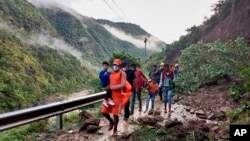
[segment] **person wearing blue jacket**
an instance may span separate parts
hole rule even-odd
[[[104,88],[109,85],[110,76],[110,72],[108,71],[109,67],[109,63],[106,61],[105,60],[102,64],[103,69],[104,70],[100,71],[99,76],[99,78],[101,82],[102,87]],[[109,91],[106,91],[106,93],[103,103],[104,106],[109,107],[109,105],[113,105],[111,106],[115,105],[115,104],[111,98],[112,98],[112,94],[111,90],[107,90]]]

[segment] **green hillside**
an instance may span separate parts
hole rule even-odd
[[[26,32],[33,32],[50,31],[51,34],[55,35],[55,31],[53,27],[50,24],[42,15],[36,7],[29,3],[25,0],[0,0],[0,19],[3,21],[7,22],[7,24],[15,26],[18,30],[19,33]]]
[[[30,106],[41,100],[46,99],[47,96],[60,92],[64,92],[65,93],[73,91],[77,89],[81,89],[87,82],[85,81],[91,76],[85,68],[81,66],[80,62],[76,58],[71,56],[67,54],[63,54],[56,51],[47,47],[31,47],[23,42],[12,34],[4,30],[0,29],[0,100],[1,98],[0,107],[0,113],[14,110]]]

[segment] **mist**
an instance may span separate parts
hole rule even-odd
[[[127,41],[131,43],[137,47],[140,48],[145,48],[144,40],[146,36],[148,40],[147,41],[147,48],[152,50],[159,51],[160,51],[160,47],[158,46],[159,40],[156,38],[152,36],[147,37],[149,36],[148,35],[142,36],[144,35],[135,37],[128,34],[123,31],[116,28],[112,27],[108,25],[101,25],[114,36],[121,40]]]

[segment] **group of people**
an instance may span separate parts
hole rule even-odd
[[[151,109],[154,109],[154,102],[155,96],[159,94],[160,100],[164,100],[164,112],[170,116],[171,110],[171,106],[172,92],[176,84],[174,83],[176,75],[181,73],[177,63],[174,69],[168,64],[161,63],[159,70],[155,64],[153,68],[149,74],[149,79],[145,76],[142,70],[138,69],[137,64],[133,63],[129,65],[126,61],[122,61],[119,59],[113,59],[113,67],[111,72],[108,71],[109,67],[109,63],[105,61],[102,63],[103,69],[99,74],[99,77],[101,81],[102,86],[106,92],[105,98],[104,98],[102,106],[102,113],[105,118],[110,122],[108,130],[111,131],[113,128],[113,136],[117,136],[117,128],[119,120],[119,115],[124,107],[124,120],[127,121],[130,115],[134,114],[135,103],[136,96],[139,102],[139,112],[143,111],[142,110],[142,103],[141,96],[143,87],[147,88],[148,93],[147,97],[146,106],[144,113],[146,113],[149,107],[149,103],[151,100]],[[131,85],[132,89],[127,89],[127,85]],[[130,97],[132,97],[131,104],[130,103]],[[126,100],[124,103],[124,96]],[[113,118],[109,115],[112,114]]]

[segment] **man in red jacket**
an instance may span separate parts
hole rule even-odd
[[[139,112],[143,111],[142,110],[141,94],[141,90],[145,83],[146,81],[147,83],[147,79],[142,71],[138,69],[137,68],[135,63],[131,64],[131,66],[134,71],[136,77],[133,84],[134,86],[132,98],[131,110],[131,114],[135,113],[134,112],[135,96],[136,94],[139,102]]]

